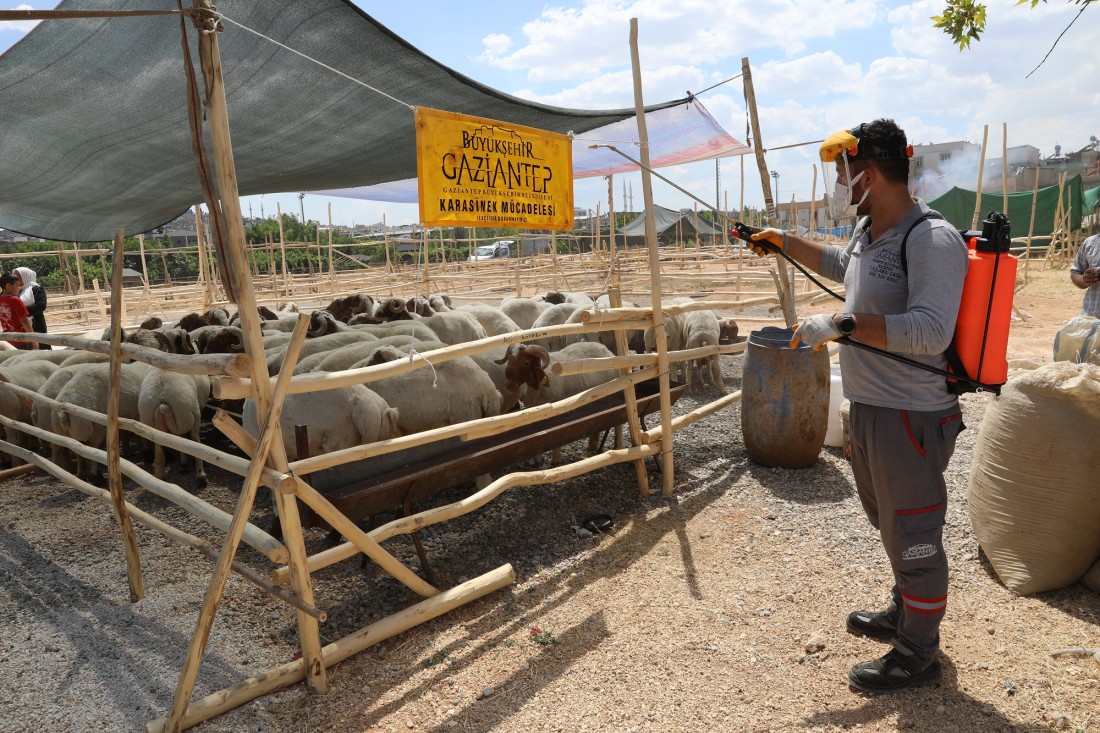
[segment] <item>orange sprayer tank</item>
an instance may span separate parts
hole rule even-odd
[[[1008,365],[1006,356],[1018,259],[1009,253],[1009,222],[1003,214],[991,213],[983,223],[982,236],[968,243],[969,267],[965,278],[953,343],[969,377],[986,384],[999,385],[1007,381]]]

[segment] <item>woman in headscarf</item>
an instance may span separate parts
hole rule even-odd
[[[47,329],[44,314],[47,304],[47,296],[45,290],[36,281],[36,272],[26,267],[17,267],[10,273],[18,279],[20,288],[19,297],[26,307],[30,315],[34,331],[38,333],[46,333]],[[48,344],[40,344],[39,349],[52,349]]]

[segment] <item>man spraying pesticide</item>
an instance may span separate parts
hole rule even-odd
[[[749,233],[747,244],[761,255],[777,252],[845,285],[846,294],[843,312],[805,317],[794,333],[792,347],[804,341],[816,349],[835,339],[843,344],[840,357],[844,396],[851,401],[850,425],[853,471],[860,500],[871,524],[878,529],[895,577],[890,602],[883,611],[852,611],[845,623],[849,632],[891,642],[891,649],[882,657],[852,666],[848,678],[852,687],[874,694],[940,683],[939,628],[948,602],[948,564],[941,539],[948,495],[943,475],[963,425],[957,393],[974,389],[999,390],[1005,350],[998,344],[988,353],[993,298],[980,316],[978,365],[950,364],[947,351],[971,351],[971,311],[983,310],[974,306],[960,315],[969,268],[990,279],[984,293],[999,285],[998,319],[1006,324],[992,336],[1008,345],[1004,298],[1010,310],[1015,260],[1007,254],[1007,219],[991,214],[982,238],[997,251],[991,274],[985,264],[969,265],[981,252],[970,254],[961,233],[909,192],[908,173],[912,151],[905,134],[892,120],[881,119],[830,135],[820,147],[822,162],[835,166],[836,185],[829,203],[835,219],[856,214],[862,217],[847,247],[829,246],[772,228]],[[957,324],[964,327],[964,345],[958,339]]]

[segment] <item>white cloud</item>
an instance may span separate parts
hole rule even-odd
[[[512,47],[513,43],[511,37],[505,34],[491,34],[483,38],[482,42],[484,49],[483,53],[476,57],[477,60],[493,64]]]
[[[0,33],[7,31],[21,34],[25,34],[37,26],[40,21],[6,21],[0,23]],[[27,4],[19,4],[13,10],[31,10],[36,9]]]
[[[583,78],[629,64],[628,31],[630,18],[639,18],[639,55],[644,66],[670,63],[712,64],[738,58],[753,49],[782,48],[788,55],[802,51],[807,40],[832,37],[839,31],[868,27],[879,16],[875,0],[765,0],[761,3],[744,0],[716,4],[693,0],[637,0],[627,3],[604,0],[590,0],[575,8],[546,7],[538,18],[522,26],[527,41],[511,53],[486,56],[486,60],[501,69],[525,72],[532,83]]]

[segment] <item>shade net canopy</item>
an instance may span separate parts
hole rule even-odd
[[[241,195],[345,188],[407,180],[417,175],[413,105],[484,117],[554,132],[580,134],[634,117],[633,109],[586,110],[551,107],[503,94],[437,63],[344,0],[221,0],[216,7],[225,18],[219,40],[239,191]],[[118,227],[130,234],[147,231],[173,219],[202,198],[189,132],[180,22],[174,15],[44,21],[0,58],[0,156],[6,172],[0,179],[0,227],[32,236],[69,241],[111,240]],[[57,9],[175,10],[171,0],[118,0],[110,3],[70,0]],[[267,39],[279,42],[390,96],[384,96],[284,49]],[[202,91],[196,28],[187,20],[188,42]],[[646,108],[656,110],[686,104],[686,98]]]
[[[697,99],[690,99],[645,114],[650,152],[650,167],[657,168],[749,153],[751,149],[728,134]],[[637,117],[632,117],[574,136],[572,147],[573,176],[577,179],[638,171],[639,166],[608,147],[612,146],[631,158],[639,160]],[[344,189],[313,191],[317,194],[366,200],[413,204],[418,202],[418,180],[414,178],[401,181]]]

